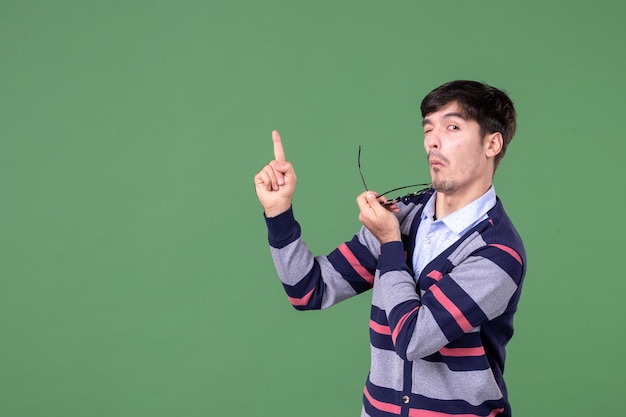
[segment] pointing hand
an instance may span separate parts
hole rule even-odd
[[[273,217],[287,210],[291,205],[297,179],[292,164],[286,161],[283,146],[278,131],[274,130],[272,136],[274,151],[274,160],[270,161],[265,167],[255,175],[254,179],[257,196],[264,208],[267,217]]]

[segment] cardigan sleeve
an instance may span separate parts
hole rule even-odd
[[[290,303],[298,310],[325,309],[355,295],[362,293],[372,288],[380,246],[377,240],[367,229],[363,228],[349,241],[342,244],[326,256],[314,256],[302,238],[301,229],[291,209],[275,217],[266,219],[270,249],[276,269]]]

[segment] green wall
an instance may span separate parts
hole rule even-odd
[[[327,253],[359,228],[354,197],[362,191],[356,164],[357,145],[363,145],[363,168],[370,187],[377,190],[428,180],[420,127],[419,102],[428,91],[447,80],[462,78],[481,80],[507,90],[519,108],[519,130],[495,177],[496,188],[527,245],[529,269],[505,372],[516,417],[622,416],[626,406],[623,301],[626,286],[619,262],[623,255],[625,53],[624,4],[617,1],[432,2],[396,0],[242,1],[22,1],[0,0],[0,417],[358,416],[368,364],[368,294],[323,312],[298,313],[287,302],[270,261],[261,209],[254,194],[252,177],[272,156],[271,129],[280,129],[288,159],[296,165],[299,181],[294,208],[313,250]]]

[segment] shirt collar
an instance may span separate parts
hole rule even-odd
[[[443,218],[432,222],[440,222],[444,224],[451,230],[458,235],[470,227],[474,225],[485,216],[489,210],[495,206],[496,202],[495,187],[492,185],[487,192],[477,199]],[[422,219],[428,218],[433,221],[435,211],[436,190],[426,204],[422,213]]]

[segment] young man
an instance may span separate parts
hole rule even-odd
[[[313,256],[301,238],[300,228],[294,217],[291,204],[296,182],[294,168],[286,161],[279,134],[273,131],[275,158],[255,176],[256,193],[265,211],[271,250],[279,276],[289,299],[295,308],[303,310],[327,308],[347,298],[373,289],[370,322],[371,366],[364,390],[362,416],[393,416],[432,417],[457,416],[511,416],[503,374],[506,345],[513,335],[513,316],[516,310],[526,269],[526,258],[523,243],[495,193],[492,181],[496,168],[515,132],[516,116],[513,104],[507,95],[498,89],[473,81],[453,81],[437,88],[426,96],[421,105],[424,133],[424,145],[430,169],[432,188],[396,201],[369,191],[358,196],[359,219],[364,225],[351,241],[344,243],[327,256]]]

